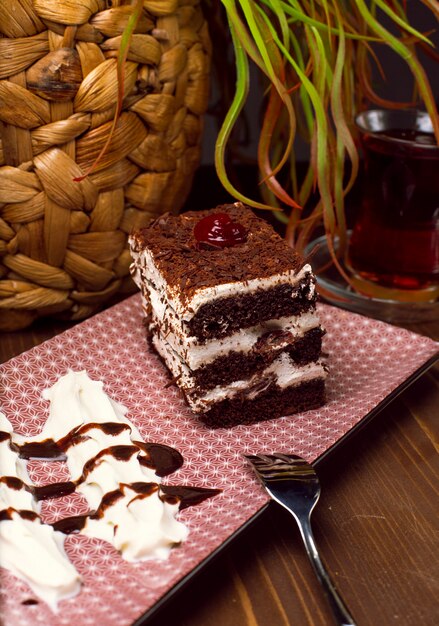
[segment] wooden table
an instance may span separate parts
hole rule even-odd
[[[359,626],[436,626],[439,622],[439,532],[438,518],[439,464],[438,393],[439,371],[437,367],[424,375],[319,468],[322,485],[322,496],[313,516],[315,535],[325,563]],[[306,557],[295,524],[286,512],[271,506],[211,563],[196,576],[148,622],[149,626],[331,626],[332,618]],[[0,362],[4,361],[64,330],[66,324],[43,322],[26,331],[0,334]],[[409,329],[439,339],[439,321],[434,323],[420,324]]]

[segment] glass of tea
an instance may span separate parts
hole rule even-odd
[[[423,290],[439,285],[439,147],[436,142],[431,121],[427,113],[414,110],[369,110],[358,115],[356,119],[364,161],[364,177],[359,212],[353,228],[348,251],[348,265],[362,279],[400,290]]]

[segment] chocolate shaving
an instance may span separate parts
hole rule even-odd
[[[164,385],[165,390],[166,389],[170,387],[176,383],[176,381],[178,381],[182,375],[181,373],[171,379],[169,382]]]
[[[156,263],[168,285],[181,288],[183,298],[190,297],[197,289],[209,287],[228,282],[268,277],[278,273],[289,271],[298,272],[303,265],[303,260],[272,228],[265,220],[256,216],[249,208],[238,202],[234,204],[228,204],[206,211],[193,211],[175,215],[168,214],[159,218],[148,227],[140,230],[132,236],[132,247],[138,251],[149,249],[152,253]],[[209,249],[203,249],[205,244],[199,247],[193,233],[194,226],[204,217],[215,212],[227,212],[234,222],[242,224],[248,232],[247,242],[224,248],[215,248],[209,243]]]

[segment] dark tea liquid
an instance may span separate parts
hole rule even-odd
[[[349,250],[349,261],[354,270],[363,277],[386,286],[405,289],[420,289],[439,283],[439,151],[433,134],[410,130],[395,129],[380,133],[364,134],[362,140],[364,155],[365,177],[360,212],[352,234]]]

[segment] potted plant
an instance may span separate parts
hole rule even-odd
[[[424,106],[430,117],[437,143],[439,143],[439,116],[429,80],[418,55],[428,53],[437,62],[439,56],[428,37],[434,29],[433,20],[439,17],[437,2],[425,0],[424,4],[431,13],[432,30],[422,34],[410,24],[407,3],[396,0],[311,1],[283,0],[222,0],[223,9],[211,2],[211,30],[218,47],[225,50],[229,35],[236,59],[236,88],[218,135],[215,152],[215,165],[221,183],[233,196],[258,209],[277,209],[276,216],[286,224],[286,238],[302,252],[319,228],[324,230],[330,257],[346,283],[358,291],[365,287],[350,275],[343,262],[347,248],[346,199],[356,180],[360,166],[358,136],[353,120],[358,113],[372,106],[390,110]],[[260,183],[259,196],[247,197],[231,182],[226,164],[226,149],[249,94],[250,62],[263,79],[265,90],[257,159]],[[373,71],[382,73],[381,52],[388,48],[405,63],[413,79],[413,91],[404,103],[386,99],[373,90]],[[300,180],[296,170],[295,144],[299,135],[310,145],[309,167]],[[367,283],[367,296],[406,298],[406,293],[396,289],[389,291]]]

